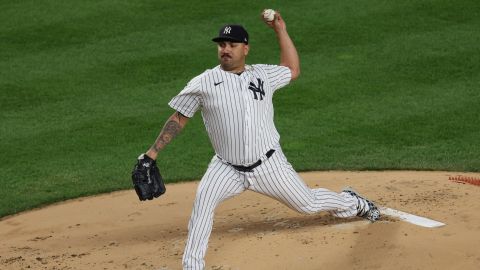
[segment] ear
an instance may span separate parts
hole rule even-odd
[[[249,52],[249,46],[250,45],[246,44],[244,46],[244,55],[247,56]]]

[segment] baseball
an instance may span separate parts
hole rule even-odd
[[[270,22],[274,20],[275,11],[272,9],[266,9],[265,11],[264,9],[263,15],[263,19],[268,22]]]

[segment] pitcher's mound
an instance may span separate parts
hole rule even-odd
[[[221,204],[217,211],[206,260],[208,269],[260,269],[264,270],[297,269],[305,270],[330,269],[480,269],[480,187],[472,185],[453,182],[447,179],[460,174],[449,172],[337,172],[301,173],[305,181],[311,188],[322,187],[339,192],[344,186],[352,186],[361,193],[379,204],[446,223],[445,227],[430,229],[387,218],[373,224],[360,219],[341,220],[325,214],[307,216],[299,214],[272,199],[248,191]],[[0,269],[181,269],[181,259],[187,235],[187,226],[198,182],[167,185],[167,193],[161,198],[146,202],[139,202],[133,189],[99,196],[77,199],[5,218],[0,221]],[[463,173],[462,175],[479,178],[479,174]]]

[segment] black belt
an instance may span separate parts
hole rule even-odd
[[[243,172],[252,172],[254,168],[255,168],[262,164],[262,160],[260,159],[257,161],[249,166],[244,166],[229,164],[237,170]],[[270,149],[266,154],[267,159],[271,157],[275,151],[274,149]]]

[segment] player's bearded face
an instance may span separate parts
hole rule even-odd
[[[225,41],[226,42],[218,42],[218,56],[222,69],[226,71],[230,71],[243,70],[245,63],[245,59],[248,54],[249,48],[248,44],[241,43],[237,43]]]

